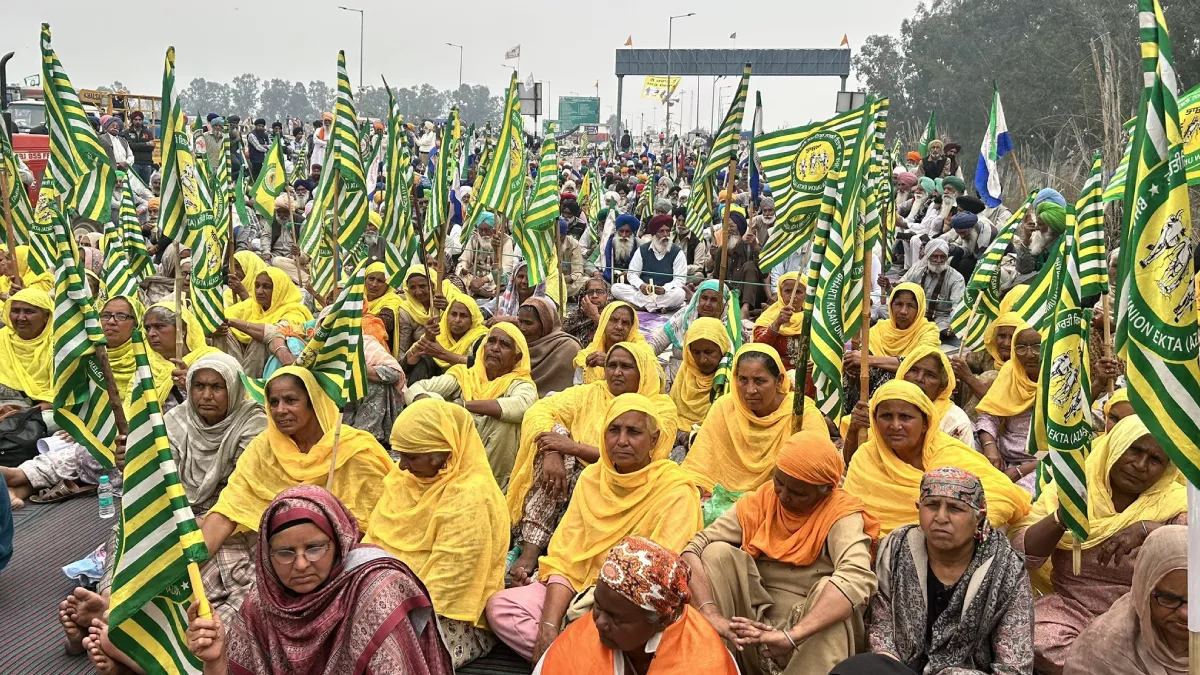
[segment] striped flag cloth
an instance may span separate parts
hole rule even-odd
[[[869,152],[865,182],[860,193],[860,212],[864,225],[865,249],[872,252],[886,236],[883,218],[883,185],[887,185],[890,174],[887,164],[884,142],[886,136],[889,99],[880,99],[872,109],[874,121],[872,134],[873,140],[870,146],[864,148],[864,152]]]
[[[765,273],[784,260],[804,244],[812,236],[827,187],[827,179],[833,176],[844,176],[843,170],[856,146],[863,119],[872,115],[872,106],[866,105],[825,121],[801,127],[769,133],[754,139],[754,151],[762,166],[764,179],[770,187],[776,205],[776,224],[759,254],[760,267]]]
[[[226,280],[224,266],[226,246],[220,235],[220,231],[213,227],[206,227],[201,230],[197,246],[193,251],[193,263],[189,279],[191,300],[195,317],[206,334],[211,334],[217,330],[225,320],[225,311],[223,293]]]
[[[1002,188],[997,167],[1000,158],[1012,150],[1011,136],[1008,131],[997,85],[994,80],[993,85],[994,92],[988,127],[982,143],[975,176],[975,186],[980,196],[989,208],[1000,206],[1002,202]]]
[[[368,193],[359,142],[358,121],[351,87],[346,68],[344,52],[339,50],[337,64],[337,87],[332,134],[327,161],[324,170],[335,174],[334,187],[337,193],[338,215],[337,243],[344,250],[351,250],[356,247],[368,225]]]
[[[1133,132],[1137,122],[1137,117],[1124,122],[1123,127],[1129,136],[1121,161],[1111,177],[1103,194],[1104,203],[1124,199],[1129,166],[1133,148]]]
[[[389,102],[388,139],[385,159],[386,175],[386,189],[380,236],[385,243],[385,260],[392,287],[398,285],[416,252],[418,242],[414,231],[410,189],[413,173],[411,152],[405,140],[406,135],[398,105],[389,86],[388,90]]]
[[[132,275],[121,232],[112,222],[104,222],[101,246],[103,258],[102,268],[103,296],[109,298],[119,296],[131,298],[137,297],[138,285],[138,280]]]
[[[731,285],[727,285],[725,291],[725,306],[728,310],[722,322],[724,325],[731,344],[730,350],[722,356],[712,381],[710,399],[714,401],[719,397],[730,392],[733,385],[732,380],[733,358],[742,345],[742,333],[740,319],[740,305],[738,293],[732,289]]]
[[[121,520],[114,566],[109,618],[110,640],[148,673],[199,673],[204,665],[186,649],[187,607],[194,595],[188,580],[187,565],[206,561],[209,552],[178,477],[155,388],[142,330],[135,327],[131,338],[136,366],[129,408],[129,434],[126,444]]]
[[[1105,247],[1105,226],[1104,219],[1102,154],[1097,153],[1094,158],[1090,174],[1082,189],[1080,197],[1076,205],[1076,219],[1075,240],[1077,248],[1076,254],[1080,281],[1080,297],[1085,298],[1099,295],[1108,292],[1108,268]]]
[[[275,201],[284,191],[288,184],[286,171],[279,137],[276,137],[266,156],[258,177],[252,190],[255,210],[265,219],[272,219],[275,211]]]
[[[693,183],[698,183],[709,177],[714,177],[723,169],[727,169],[730,162],[736,160],[748,91],[748,84],[752,67],[747,64],[729,109],[715,135],[707,157],[703,165],[695,174]]]
[[[231,164],[230,141],[229,136],[225,135],[222,139],[222,151],[214,166],[210,167],[210,180],[216,236],[223,241],[232,238],[233,221],[232,216],[232,211],[235,205],[235,182],[231,175]],[[200,247],[204,233],[202,229],[192,245],[193,250]]]
[[[96,354],[97,347],[106,347],[106,341],[92,302],[92,296],[74,250],[73,242],[61,224],[55,225],[58,264],[55,275],[55,308],[53,317],[54,417],[56,423],[89,451],[104,469],[111,469],[115,465],[114,452],[117,430],[112,406],[121,402],[111,402]]]
[[[696,237],[701,237],[707,229],[711,228],[715,220],[716,203],[715,176],[701,181],[694,182],[686,206],[685,225]]]
[[[111,198],[115,188],[115,173],[106,153],[88,119],[77,94],[52,47],[49,24],[41,24],[42,83],[51,156],[43,176],[35,218],[45,224],[52,220],[60,198],[64,198],[64,206],[85,218],[98,222],[111,222]],[[45,270],[54,268],[53,261],[45,259]]]
[[[1184,142],[1184,159],[1188,184],[1193,186],[1200,185],[1200,84],[1179,97],[1178,105],[1180,125]]]
[[[1179,123],[1173,53],[1163,11],[1157,0],[1139,0],[1141,49],[1145,83],[1134,140],[1125,199],[1126,226],[1119,264],[1116,346],[1126,361],[1130,402],[1151,433],[1192,485],[1200,485],[1200,365],[1198,361],[1196,296],[1192,259],[1190,206],[1183,163],[1183,139]]]
[[[442,142],[436,153],[436,164],[431,154],[429,174],[432,186],[426,211],[425,231],[430,234],[426,244],[426,253],[433,253],[437,247],[442,227],[447,224],[451,217],[450,210],[452,186],[458,180],[459,152],[463,136],[457,108],[452,108],[444,128]]]
[[[937,139],[936,120],[936,111],[931,111],[930,117],[928,121],[926,129],[919,144],[918,149],[923,158],[928,154],[928,146],[930,142]]]
[[[332,192],[334,184],[334,173],[330,171],[322,171],[311,197],[312,207],[301,228],[299,247],[301,251],[310,256],[315,255],[324,231],[326,230],[325,223],[332,220]]]
[[[1042,333],[1044,340],[1048,334],[1048,328],[1058,301],[1058,294],[1062,287],[1055,282],[1060,278],[1065,259],[1065,236],[1059,236],[1051,249],[1048,262],[1029,283],[1029,288],[1013,306],[1012,311],[1020,315],[1025,322]],[[1067,232],[1073,232],[1075,219],[1074,208],[1067,208]]]
[[[133,279],[135,284],[154,274],[154,267],[152,259],[148,251],[134,204],[131,184],[127,181],[123,186],[121,206],[119,212],[119,222],[118,229],[122,246],[128,262],[129,272]],[[127,176],[134,176],[134,172],[129,172]]]
[[[462,238],[464,242],[469,238],[480,213],[484,210],[490,210],[510,220],[516,219],[523,194],[525,177],[524,156],[525,152],[523,135],[524,125],[520,110],[517,75],[514,71],[505,99],[505,114],[496,146],[483,168],[482,182],[473,195],[473,207],[470,218],[463,223]]]
[[[524,217],[513,224],[513,238],[528,263],[528,283],[532,285],[539,284],[550,276],[557,263],[558,257],[555,250],[555,230],[558,226],[559,210],[557,143],[553,136],[553,122],[541,145],[537,178],[533,192],[525,209]]]
[[[8,130],[4,118],[0,115],[0,164],[3,172],[0,177],[7,185],[7,193],[9,197],[9,210],[11,214],[16,242],[7,242],[7,232],[0,226],[0,237],[9,247],[10,254],[13,246],[29,244],[30,229],[34,222],[32,205],[24,185],[19,178],[18,161],[10,141]]]
[[[194,245],[201,228],[215,225],[210,185],[202,177],[193,153],[180,100],[176,91],[175,78],[175,53],[173,47],[168,47],[165,57],[162,92],[162,162],[160,196],[159,231],[162,237],[178,242],[187,247]]]
[[[310,370],[327,394],[341,407],[365,396],[366,372],[363,344],[362,321],[365,292],[365,261],[356,268],[338,299],[328,309],[318,323],[316,331],[297,360],[297,364]]]
[[[334,249],[336,245],[328,231],[319,234],[316,246],[312,249],[311,258],[311,275],[310,284],[320,295],[327,296],[334,290],[336,277],[334,267]]]

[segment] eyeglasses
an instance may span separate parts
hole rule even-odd
[[[583,295],[603,295],[607,293],[607,289],[597,288],[594,288],[583,291]]]
[[[106,322],[114,320],[119,323],[129,321],[135,318],[133,315],[122,313],[118,313],[104,312],[99,315],[100,322]]]
[[[1188,600],[1172,594],[1166,593],[1161,593],[1157,591],[1152,591],[1151,596],[1159,606],[1169,610],[1175,610],[1184,605],[1188,604]]]
[[[304,547],[303,555],[308,562],[316,562],[322,559],[330,550],[331,544],[328,542],[323,544]],[[281,564],[288,565],[293,564],[297,556],[297,551],[293,549],[279,549],[271,551],[271,555],[272,559]]]
[[[1041,346],[1040,343],[1036,345],[1014,345],[1012,348],[1012,352],[1018,355],[1040,354]]]

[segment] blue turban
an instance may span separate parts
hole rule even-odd
[[[495,218],[492,212],[482,211],[476,221],[475,225],[485,224],[491,227],[495,227]]]
[[[1041,204],[1048,201],[1057,205],[1065,209],[1067,205],[1065,198],[1056,190],[1049,188],[1045,188],[1036,195],[1032,206],[1036,209]]]
[[[740,212],[731,209],[729,216],[732,223],[736,228],[739,236],[744,236],[748,228],[748,223],[746,217]]]
[[[978,219],[977,215],[968,211],[956,213],[951,219],[951,227],[956,230],[963,230],[972,229],[976,227],[978,223]]]
[[[615,225],[615,229],[618,230],[624,227],[630,227],[636,233],[640,226],[640,221],[635,216],[628,214],[621,214],[616,218]]]

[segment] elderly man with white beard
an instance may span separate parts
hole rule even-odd
[[[687,262],[684,251],[671,242],[671,227],[673,220],[670,215],[660,214],[651,218],[646,229],[653,239],[637,248],[630,261],[625,283],[614,283],[611,290],[613,297],[644,310],[661,313],[673,310],[682,306],[686,300],[685,287],[687,271]]]
[[[960,303],[965,292],[966,284],[963,276],[949,265],[949,243],[940,239],[935,239],[925,244],[925,254],[922,260],[905,274],[901,279],[901,283],[908,282],[916,283],[923,288],[926,298],[926,318],[936,323],[943,339],[952,338],[954,334],[950,327],[954,308]]]
[[[603,253],[601,269],[604,279],[612,283],[624,278],[637,247],[636,233],[640,226],[640,221],[634,216],[627,214],[622,214],[616,217],[612,235],[607,239]]]
[[[468,293],[477,300],[495,298],[497,287],[493,275],[497,265],[495,254],[496,237],[502,237],[502,261],[498,264],[502,272],[501,281],[507,284],[507,278],[511,273],[516,257],[512,239],[506,234],[496,232],[494,214],[485,211],[481,215],[474,231],[468,240],[458,264],[457,273],[466,285]]]
[[[985,207],[984,202],[972,196],[964,195],[957,198],[958,212],[950,220],[951,230],[937,237],[950,245],[950,265],[966,278],[970,277],[979,259],[981,259],[998,232],[993,223],[981,214]]]
[[[1001,290],[1007,290],[1034,277],[1050,259],[1055,250],[1058,241],[1066,227],[1066,202],[1062,195],[1053,189],[1045,188],[1035,197],[1032,207],[1026,214],[1019,231],[1001,262]]]

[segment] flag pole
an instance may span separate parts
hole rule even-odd
[[[1015,169],[1017,173],[1022,192],[1022,194],[1028,195],[1029,193],[1023,173],[1022,169],[1016,156],[1015,148],[1006,154],[1011,157]]]
[[[554,242],[555,246],[554,259],[557,263],[559,281],[560,301],[558,309],[560,318],[565,318],[565,308],[567,301],[567,292],[565,280],[563,272],[563,264],[561,256],[561,231],[556,221],[553,225],[554,231]]]
[[[208,619],[212,618],[211,606],[207,598],[199,566],[196,562],[189,562],[187,566],[189,579],[194,595],[198,604],[198,614],[199,618]]]
[[[870,397],[869,334],[870,328],[872,253],[866,249],[865,230],[861,223],[858,228],[859,240],[859,246],[863,256],[863,289],[859,346],[860,346],[860,391],[859,400],[868,401]],[[866,443],[867,429],[859,429],[859,445]]]
[[[1200,558],[1200,529],[1194,528],[1188,528],[1188,581],[1189,595],[1200,586],[1200,575],[1193,563]],[[1200,632],[1194,630],[1193,620],[1189,615],[1189,675],[1200,675]],[[1200,495],[1197,491],[1197,487],[1189,481],[1187,485],[1187,498],[1189,522],[1194,518],[1200,518]]]
[[[341,268],[340,245],[338,229],[339,225],[339,196],[341,179],[340,174],[335,173],[334,177],[332,203],[333,215],[331,223],[332,250],[334,270],[334,275],[333,286],[336,291],[341,281]]]
[[[727,189],[724,204],[722,233],[722,248],[721,263],[719,273],[719,287],[718,291],[723,297],[727,271],[727,261],[730,247],[731,211],[732,195],[735,183],[734,174],[736,167],[736,158],[731,158],[728,169]],[[735,309],[740,313],[740,307]]]
[[[1103,356],[1110,358],[1113,356],[1112,349],[1112,340],[1110,318],[1110,300],[1107,288],[1102,295],[1103,331]],[[1112,378],[1107,381],[1107,391],[1109,395],[1114,393],[1115,382]]]
[[[289,197],[289,228],[296,242],[298,249],[299,239],[296,235],[294,218],[295,198],[289,185],[286,193]],[[297,279],[301,288],[305,287],[300,253],[298,252],[293,256],[297,269]],[[232,264],[232,253],[231,255],[231,266]]]
[[[11,209],[11,198],[10,189],[8,183],[8,169],[6,164],[0,163],[0,193],[2,191],[4,220],[4,224],[8,245],[8,254],[15,259],[15,254],[16,240]]]
[[[496,259],[493,273],[495,280],[495,302],[493,316],[498,316],[500,309],[500,302],[502,291],[500,287],[500,283],[503,277],[502,273],[503,265],[502,257],[503,247],[502,234],[498,231],[494,233],[496,242],[494,245],[494,252]],[[505,230],[509,229],[507,226],[508,222],[506,217],[501,214],[495,214],[500,216],[501,220],[500,222],[505,225]]]

